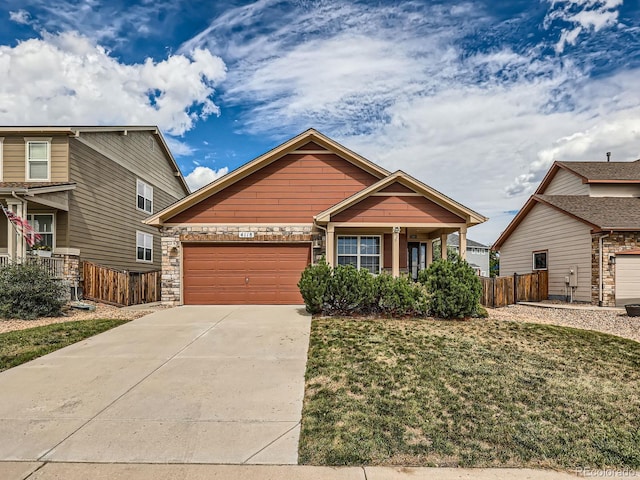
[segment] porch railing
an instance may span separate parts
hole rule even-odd
[[[24,260],[26,262],[32,264],[38,264],[48,272],[53,278],[57,278],[59,279],[64,277],[64,258],[58,257],[44,257],[28,255]],[[0,268],[9,265],[12,261],[9,255],[3,254],[0,257]]]

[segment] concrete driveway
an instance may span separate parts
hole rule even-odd
[[[310,321],[303,308],[291,306],[186,306],[160,311],[0,374],[0,460],[71,462],[209,463],[296,464]]]

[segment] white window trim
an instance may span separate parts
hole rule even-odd
[[[25,180],[31,182],[50,181],[51,177],[51,137],[45,138],[29,137],[25,137]],[[43,142],[47,144],[47,178],[30,178],[29,159],[29,142]]]
[[[27,214],[27,222],[30,218],[33,223],[33,215],[48,215],[52,217],[52,246],[51,248],[53,252],[56,247],[56,212],[32,212]],[[39,231],[34,233],[40,233]]]
[[[148,214],[153,214],[154,205],[153,196],[153,187],[147,183],[142,180],[138,179],[136,181],[136,195],[135,202],[137,210],[144,212]],[[150,200],[151,204],[151,208],[149,212],[149,210],[142,209],[138,207],[138,197],[141,196],[146,200]],[[140,195],[140,185],[142,185],[150,190],[151,196],[150,198],[145,197],[144,194]]]
[[[4,137],[0,137],[0,181],[2,181],[4,177],[4,164],[3,149]]]
[[[548,250],[540,250],[532,252],[532,271],[544,271],[548,270],[548,265],[549,255]],[[546,267],[544,268],[535,268],[535,255],[538,254],[542,254],[540,253],[544,253],[546,257]]]
[[[345,234],[343,235],[337,235],[336,242],[336,257],[335,262],[338,266],[338,260],[340,256],[355,256],[351,254],[338,254],[338,244],[340,238],[355,237],[357,238],[357,252],[355,255],[357,259],[357,269],[360,270],[361,266],[361,257],[362,255],[360,251],[360,239],[363,237],[373,237],[379,239],[379,253],[377,254],[379,261],[379,267],[378,272],[373,274],[378,274],[382,272],[383,268],[383,251],[384,253],[383,239],[381,235],[366,235],[368,234],[358,235]],[[365,255],[363,256],[376,256],[374,255]]]
[[[153,263],[153,245],[154,241],[153,234],[141,231],[136,231],[136,243],[135,252],[136,262],[149,264]],[[138,247],[139,249],[138,236],[142,235],[151,237],[151,260],[139,259],[138,256]],[[143,245],[142,244],[143,250],[147,248]]]

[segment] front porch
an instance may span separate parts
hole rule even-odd
[[[446,243],[448,234],[459,232],[461,248],[461,258],[466,259],[466,242],[467,228],[466,224],[432,225],[428,224],[396,225],[373,225],[329,224],[326,228],[325,246],[324,253],[327,263],[332,266],[349,264],[366,269],[375,274],[385,272],[394,276],[409,275],[417,281],[419,271],[426,269],[434,260],[434,244],[439,242],[446,247],[440,249],[440,258],[447,259]]]
[[[488,219],[436,191],[403,172],[398,171],[315,216],[314,221],[317,228],[326,233],[324,254],[329,265],[349,264],[368,269],[373,273],[389,272],[395,277],[405,273],[416,279],[419,271],[426,268],[433,262],[434,242],[439,241],[442,246],[439,253],[443,259],[447,258],[447,235],[458,231],[460,242],[459,249],[462,259],[466,258],[467,229]]]
[[[14,184],[0,183],[0,200],[10,214],[18,218],[18,226],[9,221],[6,215],[0,213],[0,266],[15,262],[24,262],[37,263],[47,270],[53,277],[68,281],[72,286],[79,281],[79,250],[69,246],[69,203],[68,192],[74,188],[75,184]],[[20,225],[19,222],[27,222],[28,226]]]

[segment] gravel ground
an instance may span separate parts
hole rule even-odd
[[[50,324],[84,320],[101,319],[127,319],[132,320],[146,315],[161,308],[167,308],[160,305],[154,306],[144,310],[131,310],[94,302],[84,301],[87,303],[96,306],[96,310],[91,312],[85,310],[71,309],[65,312],[63,317],[43,317],[33,320],[0,319],[0,333],[31,328]]]
[[[519,305],[512,305],[496,309],[488,309],[490,319],[528,322],[558,325],[597,331],[631,339],[640,342],[640,317],[629,317],[622,311],[603,310],[547,308]]]

